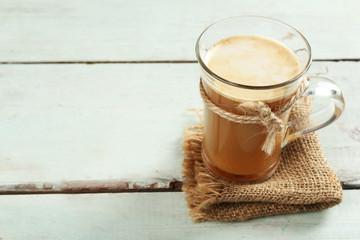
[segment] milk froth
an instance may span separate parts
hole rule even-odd
[[[233,36],[222,40],[215,44],[206,54],[205,63],[211,71],[222,78],[238,84],[253,86],[265,86],[278,84],[291,79],[298,75],[300,71],[299,62],[295,54],[286,46],[274,40],[260,36],[254,35],[242,35],[240,36]],[[283,89],[278,89],[271,91],[246,91],[238,88],[230,87],[226,84],[218,81],[213,86],[217,92],[224,93],[233,99],[240,100],[274,100],[279,97],[284,97],[286,94]]]

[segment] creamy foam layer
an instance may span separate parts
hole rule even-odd
[[[300,71],[299,62],[296,56],[291,50],[282,44],[272,39],[254,35],[243,35],[241,36],[235,36],[224,39],[215,44],[207,53],[205,61],[209,69],[219,76],[234,83],[253,86],[264,86],[278,84],[286,81],[298,75]],[[258,91],[247,91],[237,88],[235,88],[218,81],[214,85],[215,89],[238,100],[246,100],[250,99],[259,100],[269,100],[284,97],[286,88],[267,91],[262,90]]]

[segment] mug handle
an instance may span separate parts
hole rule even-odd
[[[316,111],[309,114],[292,120],[288,122],[284,139],[282,143],[282,147],[295,139],[304,135],[322,128],[330,124],[340,117],[344,109],[345,104],[342,92],[338,86],[331,80],[327,78],[316,76],[311,76],[307,78],[310,80],[307,88],[302,97],[313,97],[309,100],[313,101],[314,98],[320,98],[326,101],[327,105]]]

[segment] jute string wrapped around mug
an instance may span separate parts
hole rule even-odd
[[[262,151],[264,151],[267,155],[271,155],[273,152],[275,147],[277,134],[281,132],[285,128],[285,124],[283,122],[278,116],[282,113],[290,109],[293,104],[303,95],[306,89],[307,85],[307,78],[304,77],[302,81],[296,91],[293,95],[289,102],[280,108],[276,112],[272,112],[271,108],[262,101],[243,101],[238,104],[237,109],[244,114],[236,114],[225,110],[219,107],[212,102],[207,95],[204,89],[202,81],[200,81],[200,92],[203,100],[209,109],[221,117],[234,122],[244,124],[259,124],[263,125],[266,129],[268,135],[262,147]]]

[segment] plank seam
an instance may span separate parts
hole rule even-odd
[[[107,184],[103,182],[104,183],[98,183],[95,181],[91,183],[81,182],[83,183],[69,183],[69,185],[65,187],[61,187],[49,184],[43,184],[41,188],[36,184],[19,184],[4,186],[3,185],[0,191],[0,195],[6,195],[29,194],[84,194],[107,193],[131,193],[154,192],[181,192],[182,182],[177,180],[172,180],[174,181],[169,182],[168,186],[164,186],[157,188],[153,186],[152,188],[153,183],[147,186],[138,186],[133,183],[131,188],[129,185],[123,184],[125,182],[115,182]],[[360,185],[356,184],[352,185],[342,182],[342,186],[344,191],[356,190],[360,190]],[[122,186],[115,186],[114,183],[116,183],[116,185],[120,184]]]
[[[195,60],[156,60],[152,61],[144,60],[138,60],[124,61],[120,60],[108,61],[104,61],[98,60],[100,61],[1,61],[0,64],[4,65],[21,64],[28,65],[35,64],[33,65],[40,64],[86,64],[90,65],[97,64],[162,64],[166,63],[175,64],[193,63],[197,63],[197,61]],[[313,59],[314,62],[359,62],[360,58],[344,58],[342,59]]]

